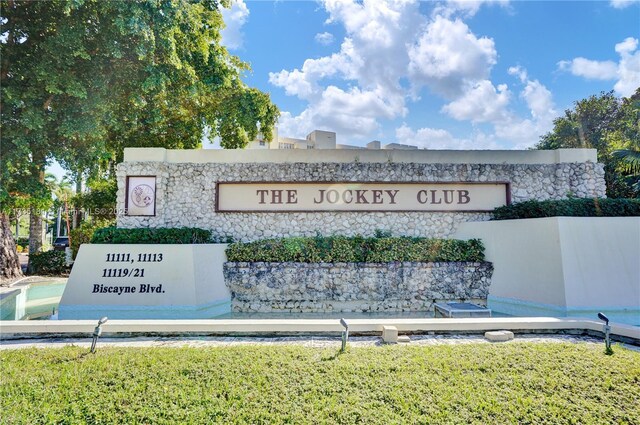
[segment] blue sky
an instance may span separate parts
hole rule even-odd
[[[526,149],[552,128],[552,121],[575,101],[603,91],[615,90],[618,96],[629,96],[640,84],[640,1],[410,1],[235,1],[223,14],[227,27],[223,32],[223,40],[230,52],[251,64],[253,70],[244,77],[248,84],[269,93],[282,112],[279,124],[280,135],[303,138],[314,129],[336,131],[339,144],[363,145],[372,140],[410,144],[432,149]],[[59,176],[65,173],[55,162],[49,169]]]
[[[229,51],[252,65],[252,72],[245,77],[246,83],[269,93],[282,112],[279,124],[280,136],[303,137],[314,129],[336,131],[339,143],[363,145],[372,140],[413,144],[430,149],[520,149],[530,147],[552,127],[552,121],[575,101],[603,91],[615,90],[618,96],[629,96],[640,84],[640,3],[636,1],[444,1],[440,2],[394,1],[236,1],[224,15],[228,27],[222,34]]]

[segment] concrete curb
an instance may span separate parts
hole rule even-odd
[[[587,319],[572,319],[533,317],[519,318],[425,319],[402,318],[368,319],[348,319],[350,333],[355,334],[364,334],[381,333],[384,326],[395,326],[400,333],[480,333],[497,330],[508,330],[517,333],[556,333],[569,332],[596,335],[601,335],[603,331],[603,323]],[[103,334],[112,336],[155,335],[187,335],[191,334],[206,335],[234,334],[259,335],[342,332],[342,327],[337,319],[231,319],[227,320],[111,320],[103,325]],[[51,320],[47,321],[0,321],[0,339],[45,338],[92,333],[98,321],[92,320]],[[611,324],[611,336],[640,343],[640,328],[628,325]]]

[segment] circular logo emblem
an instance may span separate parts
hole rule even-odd
[[[150,205],[154,202],[154,198],[155,194],[153,189],[149,186],[145,184],[141,184],[136,186],[132,190],[132,202],[137,206],[142,208],[146,207]]]

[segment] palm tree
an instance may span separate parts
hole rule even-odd
[[[628,178],[632,178],[636,180],[632,185],[633,189],[637,192],[640,192],[640,150],[630,149],[620,149],[612,152],[612,156],[619,161],[619,165],[621,169],[626,175]]]
[[[634,174],[640,174],[640,150],[624,149],[620,149],[612,152],[613,157],[620,160],[622,166],[626,172]]]

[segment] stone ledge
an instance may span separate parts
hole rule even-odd
[[[409,151],[397,150],[346,150],[342,149],[304,150],[262,150],[240,149],[233,150],[217,149],[173,150],[161,148],[124,148],[124,162],[148,162],[153,161],[175,163],[293,163],[297,162],[310,163],[332,162],[337,163],[353,162],[364,163],[408,162],[415,163],[453,163],[464,164],[475,163],[498,164],[548,164],[586,162],[597,162],[597,154],[595,149],[522,150],[413,150]]]
[[[337,335],[343,330],[338,319],[265,319],[257,320],[209,319],[207,320],[109,320],[103,327],[103,335],[121,335],[128,336],[134,334],[182,335],[195,334],[261,334],[320,333],[331,332]],[[511,317],[507,318],[461,319],[403,319],[399,318],[377,319],[349,319],[350,334],[369,333],[380,333],[383,326],[394,326],[401,332],[420,333],[435,332],[444,333],[458,332],[475,333],[496,330],[510,330],[514,332],[553,332],[576,331],[601,336],[603,329],[602,322],[586,319],[566,319],[542,317]],[[60,320],[56,321],[0,321],[0,335],[3,339],[17,339],[32,336],[54,338],[60,335],[81,335],[89,339],[98,321],[92,320]],[[626,338],[640,345],[640,328],[634,326],[611,323],[611,335]]]
[[[488,341],[495,342],[503,342],[513,340],[514,336],[513,332],[504,330],[498,331],[489,331],[485,332],[484,336]]]

